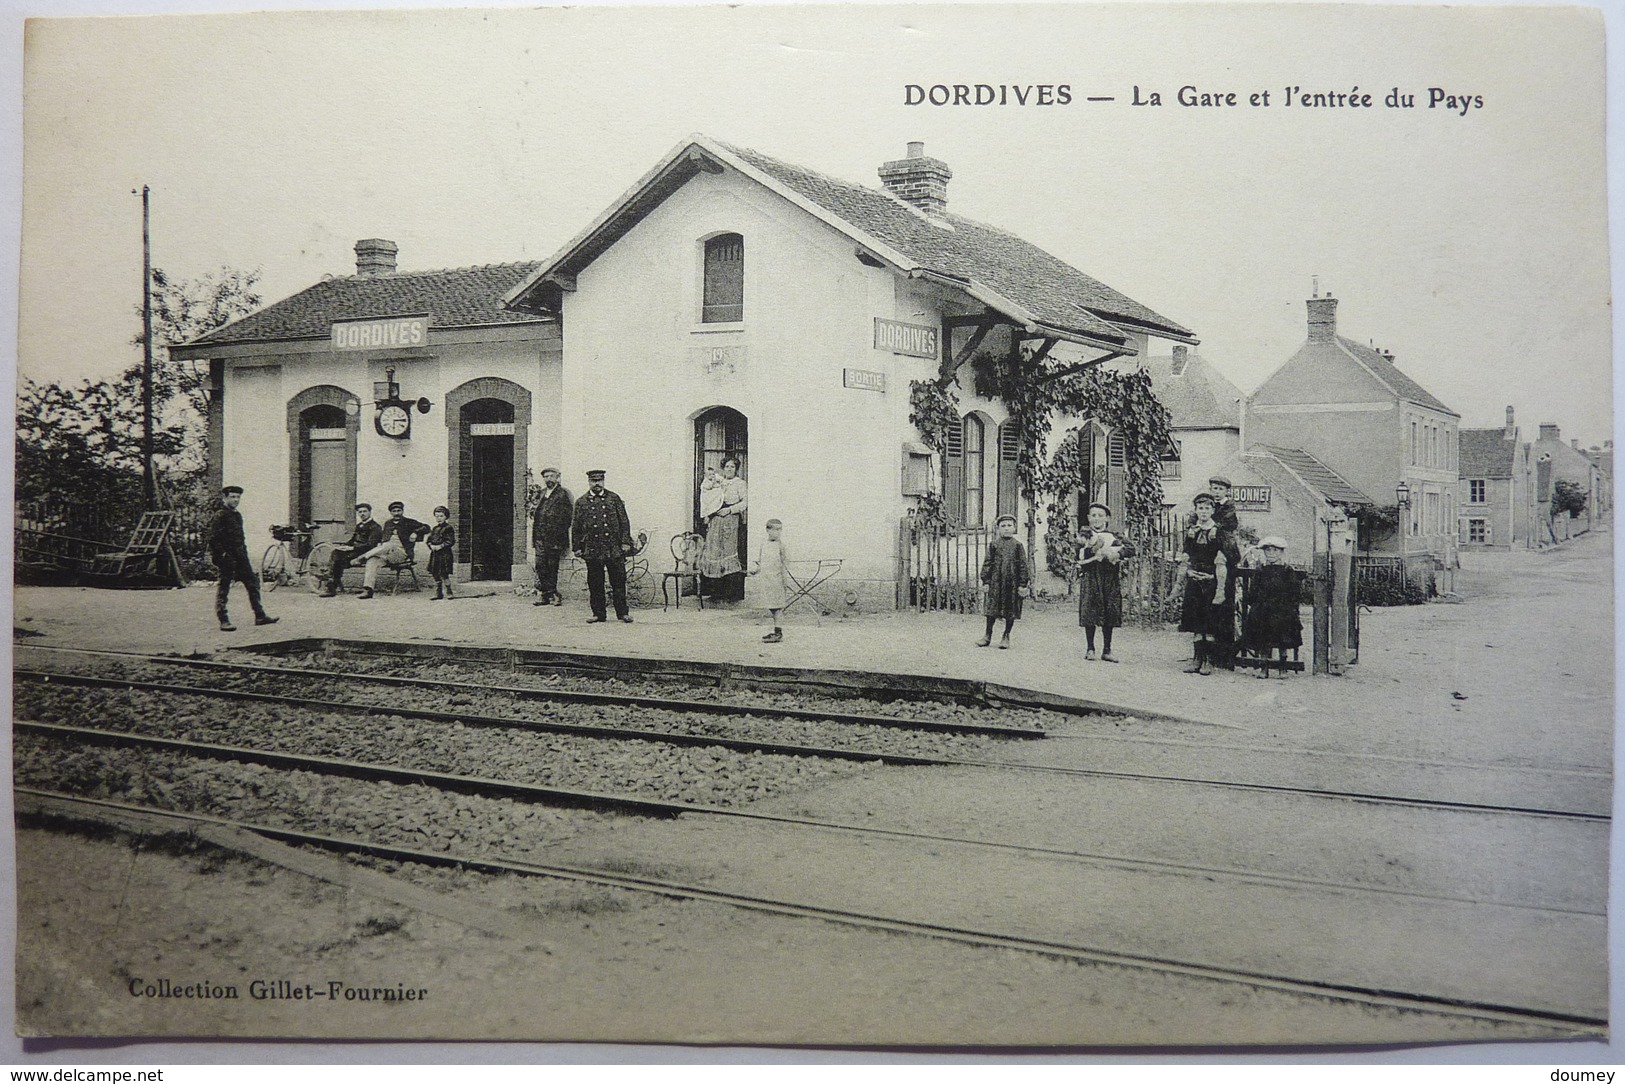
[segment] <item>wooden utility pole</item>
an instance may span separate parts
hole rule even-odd
[[[144,184],[141,190],[143,217],[143,337],[144,355],[142,389],[143,415],[142,449],[144,506],[148,509],[156,509],[156,491],[153,461],[153,364],[150,235],[150,188]]]

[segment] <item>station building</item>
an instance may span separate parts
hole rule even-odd
[[[419,273],[393,271],[393,246],[362,242],[356,275],[323,283],[176,350],[183,356],[210,358],[216,378],[221,476],[249,488],[242,507],[250,530],[306,515],[336,530],[353,492],[381,507],[398,496],[419,519],[437,502],[451,507],[459,535],[459,577],[528,579],[524,472],[557,463],[574,493],[588,468],[602,468],[627,505],[634,530],[648,531],[653,570],[665,567],[668,539],[699,526],[699,484],[706,469],[734,456],[749,487],[743,546],[753,558],[765,519],[782,519],[791,559],[841,562],[822,599],[860,610],[892,608],[898,599],[900,525],[929,493],[938,495],[961,527],[987,527],[1005,510],[1021,516],[1011,461],[1016,448],[1002,403],[977,397],[968,363],[981,351],[1023,352],[1043,376],[1196,341],[1189,330],[1011,234],[947,212],[948,166],[910,143],[906,157],[880,166],[880,189],[847,182],[699,135],[680,143],[557,254],[545,262]],[[962,415],[940,459],[924,446],[909,413],[912,381],[954,378]],[[1056,419],[1056,440],[1087,419]],[[391,434],[406,406],[412,435]]]

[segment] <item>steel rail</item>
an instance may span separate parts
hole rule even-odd
[[[578,703],[646,707],[683,712],[703,712],[724,715],[749,715],[914,730],[1020,738],[1045,738],[1046,732],[1040,728],[958,722],[773,706],[574,690],[555,690],[518,686],[486,685],[465,682],[290,667],[280,667],[114,652],[95,652],[162,665],[272,676],[319,678],[397,687],[460,691],[472,689],[524,698]],[[86,653],[80,649],[26,646],[30,648]]]
[[[92,687],[130,688],[169,694],[192,695],[273,703],[289,707],[377,715],[395,715],[476,726],[519,728],[612,739],[701,746],[714,745],[744,751],[888,763],[901,766],[958,767],[1204,787],[1268,794],[1296,795],[1369,805],[1392,806],[1476,814],[1611,823],[1611,814],[1555,810],[1541,808],[1456,801],[1163,774],[1142,773],[991,760],[861,751],[604,726],[517,719],[345,701],[327,701],[242,690],[221,689],[29,670],[15,670],[14,679]],[[349,681],[347,674],[271,668],[279,674]],[[459,689],[485,690],[482,686],[458,685]]]
[[[365,780],[420,785],[485,798],[497,797],[548,804],[667,818],[694,814],[934,844],[949,844],[1074,860],[1132,870],[1227,878],[1298,888],[1314,888],[1562,914],[1597,915],[1597,911],[1435,894],[1423,891],[1269,873],[1237,867],[1205,866],[1128,856],[1004,842],[754,811],[742,808],[649,798],[618,792],[587,791],[359,761],[168,738],[142,734],[17,720],[13,729],[49,737],[131,747]]]
[[[1607,1017],[1522,1007],[1484,1000],[1435,996],[1375,986],[1300,979],[1159,956],[1135,953],[827,907],[585,867],[535,863],[419,850],[359,839],[321,835],[203,815],[179,813],[19,786],[14,793],[38,801],[90,808],[77,816],[106,823],[91,811],[120,812],[190,824],[207,824],[252,832],[282,842],[389,861],[469,870],[495,875],[511,874],[571,880],[606,887],[720,904],[747,910],[920,936],[974,946],[1010,949],[1077,962],[1113,965],[1372,1006],[1505,1023],[1533,1024],[1573,1032],[1579,1037],[1607,1035]],[[20,812],[26,816],[73,819],[76,814],[43,806]]]
[[[393,716],[484,728],[515,729],[621,741],[638,741],[694,747],[720,746],[737,751],[885,763],[909,766],[936,766],[941,760],[916,755],[824,747],[602,725],[513,718],[352,701],[335,701],[225,688],[210,688],[89,675],[66,675],[30,670],[15,670],[14,678],[46,685],[67,685],[91,688],[114,688],[271,704],[305,710],[343,712],[379,716]]]

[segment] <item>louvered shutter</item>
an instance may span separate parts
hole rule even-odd
[[[964,466],[962,425],[953,425],[948,428],[945,439],[943,482],[944,512],[949,523],[957,525],[964,521]]]
[[[1019,450],[1019,433],[1015,424],[1007,422],[999,428],[999,433],[997,513],[1001,515],[1016,515],[1018,482],[1017,473],[1017,461]]]
[[[1126,441],[1121,435],[1113,433],[1108,437],[1108,452],[1107,456],[1108,468],[1106,493],[1100,500],[1110,508],[1114,521],[1118,521],[1120,530],[1126,490]]]

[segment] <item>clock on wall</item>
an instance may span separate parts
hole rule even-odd
[[[375,416],[375,429],[381,436],[397,439],[406,439],[410,438],[411,417],[407,404],[398,400],[391,400],[381,404]]]

